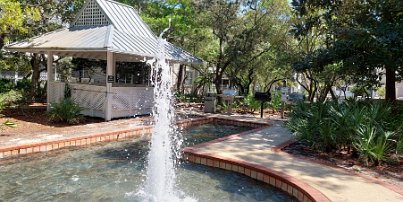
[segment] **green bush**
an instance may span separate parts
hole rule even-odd
[[[389,152],[391,148],[391,142],[390,137],[394,134],[391,132],[385,132],[373,126],[369,125],[360,125],[357,131],[358,136],[354,142],[354,147],[359,153],[361,158],[365,163],[366,165],[370,164],[367,162],[371,161],[377,165],[381,163],[385,158],[385,154]]]
[[[260,101],[256,100],[253,96],[249,95],[247,96],[243,99],[243,105],[248,108],[249,112],[251,113],[255,112],[255,111],[260,109],[261,103]]]
[[[273,92],[272,95],[271,102],[270,100],[269,106],[272,110],[276,112],[280,107],[281,105],[281,92],[277,90]]]
[[[396,154],[402,156],[403,156],[403,140],[399,140],[396,145]]]
[[[28,92],[31,90],[32,86],[32,81],[28,79],[21,79],[23,80],[19,80],[17,83],[16,88],[18,90],[20,90]]]
[[[24,99],[24,96],[22,92],[21,91],[11,90],[5,93],[0,93],[0,102],[1,102],[3,106],[9,106],[17,104],[23,99]]]
[[[11,80],[7,79],[3,79],[5,78],[1,79],[0,80],[0,93],[4,93],[8,92],[14,88],[15,86],[15,85]]]
[[[370,162],[378,164],[385,160],[386,156],[394,150],[397,154],[402,146],[398,144],[402,139],[401,135],[402,127],[402,120],[401,115],[395,115],[391,113],[391,108],[388,104],[348,100],[344,103],[330,102],[309,104],[300,102],[293,107],[288,121],[285,126],[290,129],[298,139],[302,140],[315,149],[329,151],[337,149],[346,149],[358,153],[359,157],[367,164]]]
[[[70,124],[76,124],[82,121],[84,117],[79,113],[83,110],[79,107],[79,105],[75,103],[70,99],[65,99],[58,103],[51,104],[51,109],[49,112],[49,120],[53,122],[62,122]]]

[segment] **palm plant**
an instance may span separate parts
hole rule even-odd
[[[393,132],[387,132],[380,130],[375,127],[371,125],[361,125],[357,130],[358,137],[354,143],[354,146],[360,154],[360,157],[368,167],[370,161],[375,163],[375,165],[379,165],[385,158],[385,154],[391,149],[390,138],[393,134]]]

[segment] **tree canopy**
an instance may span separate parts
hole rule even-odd
[[[206,61],[205,65],[191,67],[199,72],[198,86],[214,84],[216,91],[220,94],[223,77],[230,79],[232,86],[245,95],[257,90],[262,91],[271,90],[273,85],[284,80],[302,86],[310,101],[316,97],[323,102],[330,93],[335,98],[333,89],[352,84],[358,84],[375,88],[380,85],[380,76],[386,75],[386,98],[391,101],[396,100],[394,82],[402,79],[403,31],[403,2],[399,0],[383,1],[379,0],[351,1],[332,0],[328,1],[304,0],[294,0],[289,2],[282,0],[261,0],[257,1],[237,0],[233,1],[215,0],[198,1],[194,0],[118,0],[132,6],[138,10],[141,16],[156,34],[168,27],[169,19],[172,19],[172,26],[166,36],[170,42],[185,49]],[[43,0],[0,0],[0,49],[8,41],[15,41],[52,31],[71,22],[84,4],[84,0],[49,1]],[[0,69],[14,69],[18,66],[32,66],[32,75],[33,81],[37,80],[39,63],[46,65],[46,56],[38,54],[27,55],[5,53],[3,50],[0,54]],[[186,66],[181,65],[176,89],[180,90],[185,78]]]

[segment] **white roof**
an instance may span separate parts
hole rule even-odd
[[[11,51],[30,52],[43,52],[52,51],[55,55],[80,57],[102,59],[106,59],[106,51],[118,53],[117,60],[128,61],[135,61],[145,59],[143,57],[152,58],[157,54],[158,39],[150,29],[141,19],[134,8],[127,5],[110,0],[88,0],[69,28],[64,28],[23,41],[8,45],[5,48]],[[201,63],[201,60],[193,56],[189,53],[169,43],[165,45],[167,59],[173,61],[183,63]]]

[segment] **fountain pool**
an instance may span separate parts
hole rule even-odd
[[[88,147],[63,149],[0,162],[0,199],[6,201],[131,201],[143,201],[135,194],[146,179],[145,167],[149,141],[144,138],[122,142],[114,142]],[[176,185],[188,197],[195,198],[199,201],[290,201],[294,200],[285,193],[248,177],[228,171],[185,163],[181,163],[176,171],[177,176]],[[191,145],[227,135],[247,130],[250,128],[225,125],[206,124],[187,128],[182,133],[185,140],[184,145]]]

